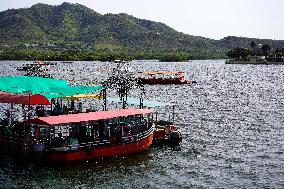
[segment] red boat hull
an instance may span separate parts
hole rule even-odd
[[[48,160],[53,161],[64,161],[62,162],[78,161],[94,159],[106,158],[120,156],[128,155],[132,154],[148,149],[151,144],[152,144],[153,138],[153,132],[146,137],[145,138],[138,141],[129,143],[113,145],[108,146],[98,147],[87,150],[70,151],[62,152],[48,152],[47,157]]]

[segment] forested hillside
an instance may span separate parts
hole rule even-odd
[[[125,14],[100,14],[91,9],[79,4],[64,3],[58,6],[54,6],[43,4],[37,4],[29,8],[19,9],[12,9],[0,12],[0,49],[0,59],[25,59],[36,58],[37,53],[44,55],[50,51],[50,57],[65,59],[70,59],[66,55],[66,51],[76,51],[77,57],[93,59],[101,58],[105,56],[115,57],[118,56],[133,58],[145,58],[172,59],[176,58],[185,59],[224,58],[227,51],[231,48],[238,46],[243,47],[247,47],[252,40],[262,43],[269,43],[273,48],[284,47],[284,41],[265,40],[235,37],[229,37],[219,40],[215,40],[181,33],[162,23],[141,19]],[[16,48],[17,58],[13,53]]]

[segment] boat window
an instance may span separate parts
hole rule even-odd
[[[93,125],[92,127],[92,125],[88,123],[86,126],[87,127],[86,132],[87,132],[86,135],[88,136],[92,136]]]
[[[60,132],[62,137],[66,137],[69,136],[69,126],[67,125],[56,125],[55,128],[55,137],[59,137],[58,133],[59,134]]]
[[[38,126],[33,124],[30,131],[32,137],[34,137],[36,132],[36,127]]]
[[[40,127],[40,137],[46,139],[50,138],[49,137],[50,132],[48,128],[44,127]]]

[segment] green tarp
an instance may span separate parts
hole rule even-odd
[[[104,88],[101,86],[86,87],[84,86],[76,86],[74,87],[69,85],[67,81],[47,78],[34,77],[22,76],[16,76],[14,77],[0,77],[0,91],[2,91],[19,94],[40,94],[44,96],[49,99],[75,95],[76,94],[83,94],[88,93],[94,91],[102,90]]]

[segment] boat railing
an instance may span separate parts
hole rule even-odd
[[[146,137],[152,132],[154,131],[154,126],[151,126],[153,127],[149,127],[151,128],[141,133],[137,134],[137,138],[140,140]]]
[[[84,142],[77,144],[72,145],[68,145],[61,147],[55,147],[51,148],[51,150],[56,151],[75,151],[84,149],[88,149],[96,147],[110,145],[110,141],[108,140],[102,140],[104,141]]]
[[[71,145],[70,144],[65,146],[59,147],[54,147],[50,149],[53,151],[74,151],[81,150],[92,149],[98,147],[103,147],[105,146],[112,145],[111,141],[106,139],[104,140],[97,140],[93,141],[83,142],[77,144]],[[154,130],[154,126],[151,126],[150,128],[138,134],[134,135],[130,135],[121,137],[121,144],[125,144],[141,140],[145,138],[151,134]]]

